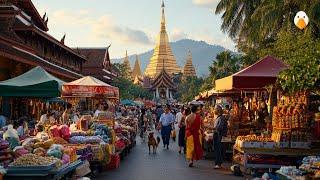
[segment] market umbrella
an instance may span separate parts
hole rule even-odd
[[[144,106],[144,103],[140,101],[135,101],[133,102],[140,106]]]
[[[62,87],[62,96],[65,97],[88,97],[105,96],[110,97],[119,98],[119,89],[116,87],[110,85],[100,80],[90,76],[87,76],[80,79],[67,83],[65,83]]]
[[[61,87],[64,82],[49,73],[39,66],[36,67],[21,75],[11,79],[4,81],[0,81],[0,96],[13,97],[58,97],[60,94]]]
[[[262,89],[268,85],[273,84],[276,82],[278,74],[283,70],[287,69],[289,67],[281,61],[271,56],[267,56],[254,64],[232,75],[215,81],[215,88],[217,91],[238,90],[257,90]]]
[[[144,100],[143,102],[145,106],[150,107],[155,106],[155,102],[154,102],[150,100]]]
[[[198,101],[194,100],[188,103],[191,105],[203,105],[205,104],[201,101]]]
[[[126,100],[121,100],[121,102],[119,102],[123,105],[128,106],[134,106],[138,105],[131,100],[125,99]]]

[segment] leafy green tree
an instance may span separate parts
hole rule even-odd
[[[133,83],[132,80],[128,78],[128,70],[124,64],[116,63],[112,65],[117,68],[119,76],[112,82],[112,86],[113,85],[119,88],[120,94],[120,99],[132,99],[141,98],[152,99],[153,97],[152,93],[150,92],[146,89],[140,86]]]
[[[201,78],[193,77],[189,77],[187,78],[182,80],[180,84],[178,84],[177,93],[176,92],[176,97],[180,102],[184,102],[184,103],[192,101],[196,95],[197,96],[200,92],[200,88],[203,83],[203,79]]]
[[[302,32],[296,32],[284,31],[278,34],[278,38],[276,42],[271,44],[268,48],[263,49],[259,52],[261,57],[271,54],[276,57],[282,60],[289,65],[289,68],[281,73],[278,79],[281,86],[285,91],[293,93],[302,90],[312,90],[320,87],[316,87],[316,83],[320,81],[320,41],[312,38],[310,34]]]
[[[209,66],[209,71],[210,73],[208,77],[203,80],[203,83],[200,89],[202,91],[211,90],[214,86],[215,80],[231,75],[236,72],[239,71],[242,64],[242,57],[238,55],[234,55],[229,51],[224,51],[218,54],[217,54],[216,58],[213,62],[211,66]]]

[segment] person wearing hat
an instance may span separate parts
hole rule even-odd
[[[170,105],[166,105],[165,111],[161,116],[159,121],[159,125],[161,128],[161,134],[163,142],[164,149],[166,147],[168,150],[169,148],[169,144],[171,131],[172,129],[172,125],[175,121],[175,117],[171,112],[171,110]]]

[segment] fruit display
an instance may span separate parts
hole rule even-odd
[[[288,148],[290,144],[291,132],[287,130],[280,130],[274,129],[272,133],[271,138],[274,142],[276,142],[278,148]]]
[[[311,117],[307,109],[307,99],[305,94],[297,94],[296,96],[292,97],[285,97],[284,95],[282,102],[280,102],[278,106],[274,107],[273,111],[272,124],[274,128],[283,129],[298,129],[308,128],[310,127],[310,123]]]
[[[295,167],[296,166],[283,166],[278,170],[278,174],[279,173],[288,177],[291,177],[293,179],[303,179],[302,176],[303,172]]]
[[[20,167],[37,166],[47,166],[53,163],[57,163],[58,168],[59,167],[62,165],[60,160],[56,158],[52,157],[43,157],[33,154],[27,154],[18,158],[12,163],[9,165],[15,167]]]
[[[235,146],[242,148],[273,148],[277,145],[276,144],[271,138],[259,136],[253,135],[248,135],[246,136],[238,136],[235,143]]]
[[[0,165],[3,167],[7,167],[13,160],[12,151],[9,147],[9,143],[8,142],[4,140],[0,140]]]
[[[302,165],[298,168],[307,172],[313,173],[320,170],[320,156],[306,156],[308,157],[304,157],[302,161]]]

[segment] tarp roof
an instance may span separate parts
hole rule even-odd
[[[271,56],[267,56],[254,64],[232,75],[215,81],[215,85],[216,85],[215,89],[218,91],[235,90],[247,90],[262,89],[266,86],[275,83],[277,79],[278,74],[285,69],[289,67],[281,61]]]
[[[38,66],[21,75],[11,79],[0,82],[0,96],[19,97],[23,96],[24,97],[58,97],[60,94],[61,86],[65,82],[46,72],[42,67]]]
[[[86,76],[84,77],[79,79],[68,83],[65,83],[65,85],[73,85],[90,86],[108,86],[112,87],[112,86],[98,79],[91,76]]]
[[[110,85],[94,77],[90,76],[86,76],[84,77],[79,79],[68,83],[65,83],[62,88],[62,96],[65,97],[86,97],[105,96],[119,98],[119,89],[116,87]]]

